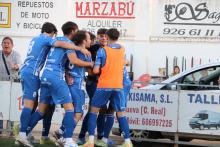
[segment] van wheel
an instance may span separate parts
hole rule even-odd
[[[204,130],[204,125],[200,125],[199,129],[202,130]]]

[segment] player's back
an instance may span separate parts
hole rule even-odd
[[[49,51],[51,46],[55,43],[55,40],[51,38],[51,37],[44,34],[40,34],[40,35],[32,39],[32,40],[29,45],[26,60],[25,58],[24,64],[21,69],[21,71],[24,70],[28,70],[34,74],[34,75],[38,76],[40,71],[45,63],[46,57]]]
[[[73,50],[69,50],[62,48],[57,47],[53,47],[49,52],[47,58],[44,70],[44,74],[46,72],[52,72],[52,74],[59,76],[63,76],[64,72],[64,67],[68,57],[67,56],[67,52],[74,52]],[[68,37],[62,36],[64,37],[58,37],[54,40],[69,42],[67,43],[73,43],[72,41],[67,38]]]

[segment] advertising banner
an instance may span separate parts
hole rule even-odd
[[[5,35],[24,36],[35,36],[40,33],[40,30],[44,22],[51,22],[55,24],[60,29],[61,26],[65,21],[70,20],[71,16],[72,4],[71,0],[62,1],[58,0],[49,0],[45,1],[43,0],[38,1],[26,0],[1,0],[0,5],[0,35]]]
[[[0,88],[4,90],[4,92],[2,96],[1,96],[2,98],[5,97],[5,103],[0,103],[0,119],[1,117],[1,112],[3,115],[4,120],[9,120],[9,111],[10,113],[10,120],[13,121],[19,121],[20,119],[20,115],[23,107],[22,104],[22,93],[21,84],[12,82],[12,86],[10,88],[10,82],[7,82],[5,85],[5,82],[0,82]],[[53,116],[52,122],[57,124],[61,124],[63,117],[64,113],[64,109],[60,107],[62,106],[61,105],[57,105]],[[89,100],[87,95],[86,98],[86,102],[84,106],[83,107],[84,113],[85,115],[88,110],[88,106]],[[10,90],[11,92],[11,97],[10,94]],[[81,123],[82,122],[78,123],[81,124]]]
[[[103,0],[101,1],[97,0],[93,1],[89,0],[74,0],[74,16],[73,20],[76,20],[80,27],[95,34],[99,28],[116,28],[120,31],[121,35],[121,37],[126,38],[133,38],[135,34],[135,28],[134,30],[135,25],[136,15],[137,1],[133,0]]]
[[[218,91],[198,91],[200,92],[192,91],[181,91],[179,101],[180,99],[179,108],[178,132],[192,133],[201,134],[205,134],[220,135],[220,129],[219,131],[220,123],[220,92]]]
[[[152,13],[156,15],[152,16],[153,23],[152,21],[152,28],[150,39],[152,41],[197,41],[204,42],[202,41],[215,42],[220,42],[220,7],[219,9],[220,1],[218,0],[177,0],[173,1],[169,0],[152,0],[152,4],[153,8],[151,9]]]
[[[10,104],[10,93],[11,83],[7,81],[1,81],[0,83],[0,87],[1,91],[0,98],[1,102],[0,103],[0,120],[9,120]]]
[[[23,107],[22,102],[22,90],[21,83],[16,83],[12,82],[12,85],[10,90],[11,92],[11,96],[9,97],[10,101],[10,120],[13,121],[19,121],[20,119],[20,115]]]
[[[151,130],[158,131],[162,131],[173,132],[177,131],[177,124],[178,102],[178,92],[174,91],[166,91],[144,90],[131,90],[131,91],[127,99],[128,100],[127,104],[126,113],[127,119],[129,123],[131,129]]]

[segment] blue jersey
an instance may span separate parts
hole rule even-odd
[[[96,59],[95,62],[95,66],[99,67],[103,67],[105,65],[106,59],[106,53],[104,48],[100,48],[97,53]],[[131,81],[129,77],[128,73],[125,67],[124,66],[123,77],[123,86],[131,85]],[[109,44],[111,45],[107,45],[110,47],[115,49],[119,48],[117,49],[121,48],[121,45],[119,44]]]
[[[68,58],[67,55],[67,54],[74,53],[76,52],[73,50],[68,50],[63,48],[55,47],[56,48],[51,48],[51,50],[49,51],[45,66],[45,68],[44,72],[50,71],[53,72],[54,75],[60,76],[60,78],[63,78],[65,67],[65,63],[66,63]],[[72,44],[74,43],[66,37],[64,36],[62,37],[57,37],[56,40],[60,41],[64,41],[69,43]]]
[[[39,76],[39,73],[40,71],[44,65],[46,58],[47,55],[52,45],[53,47],[56,40],[52,39],[51,37],[44,34],[40,34],[40,35],[32,39],[32,41],[30,42],[28,50],[26,60],[25,58],[24,64],[21,69],[21,70],[28,69],[29,71],[30,72],[37,76]]]
[[[74,85],[75,85],[80,89],[85,76],[85,69],[86,69],[85,67],[81,67],[76,65],[72,65],[71,63],[67,62],[67,68],[69,73],[74,79]],[[79,58],[79,59],[87,62],[91,62],[92,59],[89,57],[87,57],[79,51],[76,51],[77,58]]]

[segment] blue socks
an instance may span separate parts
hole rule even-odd
[[[97,120],[97,137],[98,139],[102,139],[102,138],[104,134],[104,130],[106,118],[106,114],[99,114]]]
[[[106,120],[104,128],[104,137],[107,138],[108,138],[111,131],[112,127],[114,123],[114,117],[115,119],[114,114],[107,114],[106,116]]]
[[[73,109],[72,111],[68,110],[70,111],[66,111],[64,116],[63,123],[64,128],[65,128],[63,136],[65,137],[63,138],[72,138],[74,127],[75,125],[76,127],[76,121],[74,119],[74,113]]]
[[[22,112],[20,118],[20,132],[26,132],[27,129],[30,121],[31,119],[31,115],[32,109],[25,107],[22,109]]]
[[[124,139],[126,139],[130,138],[129,130],[129,126],[127,120],[125,116],[121,117],[118,117],[118,119],[119,125],[123,135],[124,135]]]
[[[43,114],[38,111],[36,111],[33,115],[32,113],[31,119],[28,126],[27,131],[26,130],[27,135],[31,132],[38,122],[40,120],[43,118]]]
[[[80,133],[78,137],[81,138],[85,138],[86,133],[88,129],[88,119],[89,113],[87,113],[84,118],[82,124],[82,125]]]
[[[96,113],[89,112],[88,123],[88,131],[90,136],[94,136],[95,132],[96,125],[97,115]]]

